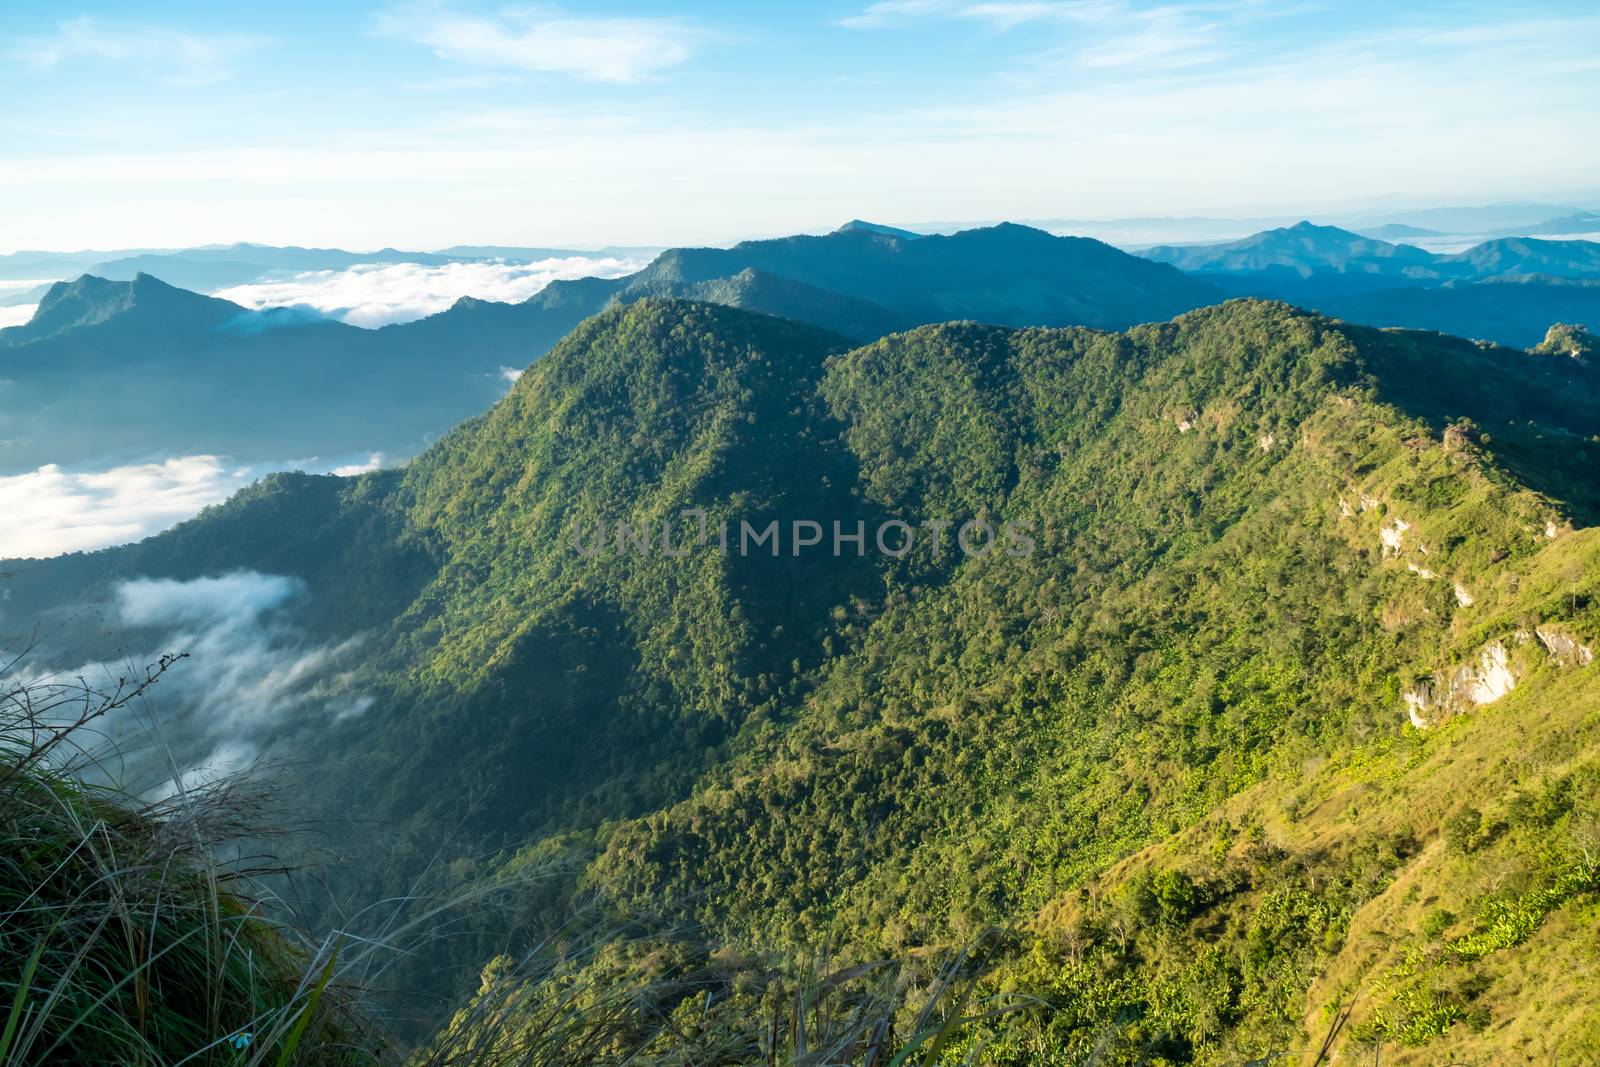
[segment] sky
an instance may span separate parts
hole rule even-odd
[[[1458,3],[1069,0],[861,0],[799,4],[628,0],[552,3],[288,1],[255,5],[179,2],[0,3],[0,250],[179,246],[240,240],[354,247],[438,247],[459,242],[560,245],[721,243],[749,236],[830,228],[853,216],[898,223],[1165,215],[1293,215],[1376,206],[1533,200],[1600,206],[1600,7],[1586,3]]]

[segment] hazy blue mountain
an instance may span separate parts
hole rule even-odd
[[[968,319],[1004,325],[1085,325],[1114,328],[1167,317],[1217,300],[1214,288],[1090,238],[1060,237],[1029,227],[1009,223],[947,235],[933,235],[914,239],[858,230],[741,243],[729,249],[705,248],[676,249],[665,252],[640,273],[623,280],[619,295],[634,291],[658,295],[662,285],[697,283],[730,276],[749,268],[879,305],[912,324]]]
[[[859,229],[842,229],[831,234],[744,242],[729,248],[682,248],[665,251],[640,272],[619,279],[558,280],[527,301],[512,307],[465,299],[433,319],[390,328],[444,336],[459,329],[522,329],[533,342],[547,347],[584,318],[617,303],[662,296],[710,300],[808,322],[862,341],[922,323],[966,319],[1013,325],[1081,324],[1108,327],[1158,319],[1220,299],[1219,290],[1091,239],[1059,237],[1028,227],[1007,224],[950,235],[909,238]]]
[[[1268,271],[1303,278],[1320,273],[1371,275],[1418,278],[1439,276],[1433,265],[1435,257],[1420,248],[1367,237],[1341,228],[1303,221],[1293,226],[1265,231],[1237,241],[1211,245],[1179,246],[1155,246],[1140,253],[1148,259],[1170,264],[1188,272],[1237,274]]]
[[[1600,212],[1588,211],[1581,211],[1573,214],[1547,220],[1541,223],[1522,229],[1520,235],[1530,236],[1571,234],[1600,232]]]
[[[1473,234],[1503,233],[1532,226],[1556,217],[1580,213],[1585,209],[1578,206],[1535,202],[1511,202],[1491,205],[1429,208],[1389,213],[1391,220],[1444,233]]]
[[[1156,247],[1140,254],[1177,266],[1235,296],[1271,297],[1362,323],[1436,330],[1523,347],[1536,343],[1553,321],[1592,321],[1598,288],[1578,282],[1600,282],[1600,242],[1497,238],[1455,254],[1438,254],[1338,228],[1303,222],[1296,226],[1259,233],[1240,241],[1212,245]],[[1503,279],[1517,284],[1492,284]]]
[[[1441,232],[1401,223],[1390,223],[1371,228],[1364,228],[1358,231],[1362,236],[1383,241],[1403,242],[1407,239],[1444,236]]]
[[[839,227],[835,232],[864,232],[897,237],[909,240],[914,240],[926,235],[908,230],[858,219],[854,219]]]
[[[206,292],[259,281],[273,270],[261,264],[237,260],[195,259],[186,254],[145,254],[121,258],[91,265],[85,269],[88,275],[111,280],[127,281],[141,274],[156,278],[170,285],[200,292]]]
[[[61,278],[82,273],[95,264],[118,258],[154,253],[162,250],[135,250],[107,251],[88,250],[73,252],[26,250],[0,255],[0,280],[43,280]]]
[[[1477,277],[1491,277],[1507,275],[1550,275],[1562,277],[1600,277],[1600,243],[1579,240],[1553,241],[1530,238],[1502,238],[1485,242],[1457,254],[1440,257],[1437,262],[1448,272],[1460,268]]]
[[[486,339],[454,349],[384,331],[368,331],[287,308],[258,313],[139,274],[128,282],[85,277],[51,286],[30,323],[0,332],[0,474],[16,473],[43,464],[106,463],[181,454],[220,453],[260,460],[342,455],[377,450],[407,453],[456,422],[479,412],[504,391],[500,354]]]
[[[0,332],[0,345],[14,349],[75,331],[99,330],[94,342],[119,344],[130,341],[216,330],[245,311],[237,305],[161,282],[149,275],[139,275],[127,280],[110,280],[86,274],[71,282],[59,282],[50,286],[29,322]],[[93,344],[85,344],[83,350],[98,359],[115,360],[124,354],[116,351],[97,352]]]

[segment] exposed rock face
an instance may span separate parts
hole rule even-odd
[[[1423,729],[1469,708],[1494,702],[1512,691],[1517,683],[1517,674],[1504,643],[1497,641],[1483,647],[1476,662],[1454,667],[1421,680],[1402,693],[1409,721],[1418,729]],[[1516,643],[1524,645],[1535,639],[1558,667],[1586,667],[1594,662],[1593,650],[1569,634],[1550,626],[1536,626],[1533,631],[1518,630],[1514,636]],[[1457,598],[1466,606],[1473,598],[1457,583]]]
[[[1274,434],[1268,433],[1258,437],[1258,445],[1261,450],[1265,452],[1270,452],[1277,442]]]
[[[1404,692],[1403,698],[1407,706],[1408,717],[1413,727],[1420,730],[1427,729],[1431,724],[1425,714],[1428,706],[1426,693],[1414,689]]]
[[[1402,548],[1403,536],[1411,527],[1409,523],[1397,517],[1388,524],[1380,528],[1380,537],[1382,544],[1384,557],[1398,554]]]
[[[1484,647],[1476,663],[1457,666],[1428,679],[1422,680],[1402,694],[1410,721],[1419,729],[1425,729],[1442,719],[1471,707],[1494,702],[1514,689],[1516,682],[1505,645],[1499,641]]]
[[[1561,666],[1586,666],[1593,662],[1593,652],[1589,647],[1578,642],[1576,638],[1549,627],[1536,627],[1535,635],[1550,657]]]
[[[1481,657],[1478,670],[1471,675],[1467,693],[1468,699],[1477,704],[1490,703],[1509,693],[1517,683],[1508,664],[1507,651],[1503,644],[1495,643],[1486,647]]]
[[[1464,607],[1469,607],[1473,605],[1475,601],[1474,597],[1460,582],[1454,583],[1454,594],[1459,606]]]
[[[1407,563],[1408,570],[1418,575],[1425,580],[1431,580],[1437,577],[1435,572],[1425,567],[1422,567],[1414,563]]]

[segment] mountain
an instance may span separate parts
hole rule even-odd
[[[1352,1002],[1335,1054],[1356,1058],[1377,1043],[1421,1062],[1489,1061],[1587,1048],[1599,1023],[1571,953],[1592,941],[1600,875],[1590,848],[1600,749],[1594,728],[1600,577],[1600,370],[1584,362],[1431,334],[1370,330],[1257,299],[1233,301],[1119,332],[944,323],[857,345],[835,333],[726,306],[644,297],[589,318],[524,373],[507,396],[400,470],[348,479],[279,475],[138,546],[6,566],[5,626],[45,625],[35,658],[74,665],[186,640],[203,593],[232,610],[255,582],[286,591],[268,630],[313,667],[271,672],[283,700],[220,719],[207,677],[242,670],[223,641],[189,639],[201,685],[163,695],[171,758],[188,767],[225,742],[277,761],[307,819],[333,836],[345,888],[407,886],[424,866],[496,886],[505,910],[472,917],[481,934],[430,946],[420,971],[436,984],[562,926],[581,904],[623,937],[592,965],[617,984],[688,971],[711,976],[680,1002],[653,1005],[687,1043],[765,1022],[795,994],[761,986],[759,960],[844,945],[848,963],[887,957],[927,963],[999,926],[970,961],[975,1005],[1018,997],[1007,1015],[974,1011],[952,1040],[996,1063],[1234,1063],[1317,1046]],[[667,261],[684,285],[726,276],[727,259],[690,254]],[[147,606],[159,594],[184,612],[163,631]]]
[[[26,345],[62,336],[73,330],[115,331],[141,337],[155,333],[217,330],[240,315],[243,309],[227,301],[207,297],[163,283],[147,274],[124,281],[112,281],[84,274],[73,282],[58,282],[49,287],[28,323],[4,331],[3,340],[10,347]]]
[[[1528,238],[1503,238],[1485,242],[1458,254],[1440,257],[1439,263],[1446,270],[1460,268],[1476,277],[1497,277],[1527,275],[1600,278],[1600,243],[1579,240],[1553,241]]]
[[[1460,253],[1445,255],[1366,237],[1342,229],[1303,222],[1293,227],[1262,232],[1240,241],[1204,246],[1161,246],[1145,250],[1141,255],[1177,266],[1231,294],[1281,299],[1329,314],[1372,325],[1430,329],[1525,347],[1536,343],[1552,321],[1587,321],[1594,316],[1596,291],[1591,283],[1600,282],[1600,243],[1511,238],[1488,240]]]
[[[0,280],[52,280],[78,274],[97,263],[112,259],[155,253],[163,250],[140,249],[116,252],[88,250],[73,252],[26,250],[0,255]]]
[[[1496,234],[1515,233],[1554,217],[1584,213],[1577,206],[1534,202],[1512,202],[1479,206],[1427,208],[1395,214],[1390,216],[1396,221],[1445,233],[1462,234]]]
[[[32,323],[0,332],[0,366],[11,381],[0,393],[0,471],[18,472],[46,463],[75,464],[187,452],[279,459],[379,451],[402,455],[490,404],[503,386],[505,370],[524,368],[586,318],[616,304],[662,295],[707,300],[795,319],[863,341],[934,320],[973,319],[1012,325],[1084,324],[1110,328],[1166,317],[1214,301],[1220,294],[1206,284],[1089,239],[1059,238],[1020,226],[1002,226],[945,237],[910,239],[861,231],[743,243],[730,249],[669,249],[643,270],[626,278],[558,281],[516,306],[464,298],[439,316],[363,332],[287,310],[257,315],[222,301],[185,294],[145,273],[119,284],[89,277],[48,291]],[[260,255],[264,270],[370,261],[330,250],[232,246],[204,251],[201,270],[231,271],[241,255]],[[67,437],[57,432],[66,418],[87,424],[87,431]],[[246,381],[257,391],[256,405],[239,389]]]
[[[1359,230],[1361,236],[1388,242],[1402,242],[1408,239],[1445,236],[1441,232],[1400,223],[1388,223],[1373,228]]]
[[[1059,237],[1025,226],[1002,224],[948,235],[934,235],[912,239],[858,230],[741,243],[728,249],[676,249],[663,254],[640,273],[624,280],[619,295],[730,276],[749,268],[886,307],[908,325],[966,319],[1008,325],[1080,324],[1112,329],[1164,317],[1216,300],[1217,291],[1169,269],[1159,269],[1101,242],[1085,238]]]
[[[443,359],[433,346],[283,309],[255,313],[224,300],[198,295],[140,273],[126,282],[86,276],[50,287],[30,322],[0,332],[0,472],[17,473],[45,464],[109,463],[191,454],[230,454],[256,460],[416,450],[430,437],[490,405],[502,390],[503,355],[485,336],[474,351]]]
[[[835,232],[864,232],[901,238],[907,240],[915,240],[925,235],[912,231],[870,222],[859,219],[854,219],[838,227]]]
[[[1580,211],[1573,214],[1551,219],[1522,229],[1520,233],[1509,235],[1518,236],[1558,235],[1600,232],[1600,213],[1589,211]]]
[[[1383,277],[1426,278],[1439,276],[1432,268],[1435,256],[1415,247],[1362,236],[1344,229],[1303,221],[1293,226],[1265,231],[1237,241],[1214,245],[1190,246],[1157,246],[1145,250],[1140,254],[1158,262],[1169,263],[1189,272],[1234,274],[1259,272],[1303,279],[1318,274],[1378,275]]]

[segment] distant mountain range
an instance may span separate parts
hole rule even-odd
[[[48,288],[31,322],[0,334],[0,474],[47,463],[74,464],[177,453],[212,453],[282,458],[379,450],[409,455],[434,434],[485,409],[507,381],[583,320],[613,305],[661,295],[699,299],[799,320],[860,342],[925,323],[969,319],[1008,325],[1085,325],[1110,329],[1168,317],[1221,299],[1214,286],[1091,239],[1058,237],[1023,226],[1005,225],[948,236],[919,238],[877,231],[860,224],[826,236],[747,242],[731,248],[673,249],[628,278],[557,281],[520,305],[464,299],[440,315],[378,330],[363,330],[289,309],[259,312],[183,290],[142,271],[125,281],[86,276]],[[259,260],[288,269],[362,261],[335,250],[265,249]],[[255,246],[229,246],[183,262],[199,270],[229,271]]]
[[[1551,323],[1600,321],[1600,242],[1497,237],[1455,254],[1437,254],[1409,244],[1391,242],[1308,221],[1221,244],[1153,247],[1140,253],[1156,261],[1171,264],[1234,295],[1271,297],[1363,323],[1437,330],[1524,347],[1536,344]]]

